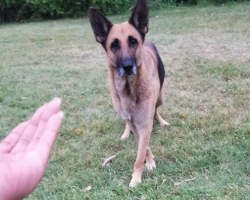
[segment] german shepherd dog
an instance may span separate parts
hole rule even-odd
[[[121,139],[127,139],[131,130],[138,141],[138,151],[136,160],[134,164],[134,169],[129,187],[134,187],[141,182],[141,178],[145,159],[146,161],[146,168],[149,170],[156,168],[154,157],[149,146],[150,137],[152,130],[154,117],[162,126],[169,124],[158,114],[157,108],[162,104],[164,91],[164,83],[165,73],[164,66],[155,45],[151,42],[145,40],[145,35],[148,31],[148,4],[146,0],[138,0],[133,9],[132,14],[128,21],[120,24],[112,24],[103,14],[91,6],[88,11],[91,26],[93,30],[96,41],[100,43],[105,50],[109,67],[108,70],[109,74],[110,90],[113,104],[116,111],[126,122],[126,127]]]

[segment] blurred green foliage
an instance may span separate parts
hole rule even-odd
[[[131,8],[134,4],[136,0],[73,0],[75,1],[69,0],[0,0],[0,22],[6,22],[19,21],[32,20],[30,21],[45,19],[52,19],[65,18],[80,17],[86,15],[87,11],[90,6],[94,6],[100,10],[107,15],[121,13]],[[202,4],[200,5],[215,4],[221,4],[233,1],[243,1],[241,0],[149,0],[150,8],[153,9],[158,9],[165,6],[172,5],[176,6],[187,5],[195,5]]]

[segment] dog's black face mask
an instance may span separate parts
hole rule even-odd
[[[137,71],[137,65],[135,59],[126,57],[125,58],[118,61],[117,65],[117,69],[119,76],[123,77],[126,76],[136,75]]]

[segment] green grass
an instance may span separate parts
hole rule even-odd
[[[181,7],[151,12],[150,29],[147,38],[155,42],[161,54],[162,59],[165,64],[167,85],[164,105],[159,112],[172,125],[163,130],[155,123],[151,139],[151,148],[156,157],[157,169],[152,172],[144,171],[142,184],[132,189],[128,187],[137,151],[137,144],[132,135],[127,141],[121,142],[120,137],[125,127],[124,123],[113,110],[107,83],[107,69],[104,51],[95,41],[87,19],[65,20],[20,24],[0,25],[0,139],[18,123],[27,119],[37,107],[56,96],[63,98],[63,109],[66,116],[44,178],[36,190],[26,199],[166,199],[250,199],[250,36],[250,3],[244,3],[214,7]],[[114,154],[119,154],[109,168],[101,168],[102,160]],[[117,23],[127,19],[128,15],[109,17]],[[92,190],[84,191],[90,185]]]

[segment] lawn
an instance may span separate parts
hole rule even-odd
[[[176,7],[151,12],[149,32],[147,38],[155,42],[165,65],[167,85],[164,104],[159,110],[161,114],[171,125],[163,130],[155,122],[151,139],[151,148],[156,158],[157,169],[151,173],[144,170],[142,182],[137,188],[128,188],[137,151],[137,143],[132,135],[125,142],[119,141],[124,129],[125,124],[114,111],[108,90],[106,58],[102,46],[96,43],[87,18],[18,24],[0,25],[0,140],[15,126],[30,117],[37,107],[56,96],[63,99],[63,109],[65,113],[65,119],[45,175],[40,185],[27,199],[89,199],[93,200],[116,199],[243,199],[250,199],[250,24],[250,3],[224,5],[216,7]],[[114,154],[118,155],[107,169],[101,166],[104,159]],[[118,23],[127,19],[129,14],[109,17],[112,21]]]

